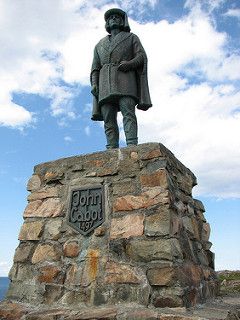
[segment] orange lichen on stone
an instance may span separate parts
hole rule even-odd
[[[81,283],[83,287],[89,286],[96,278],[98,273],[99,265],[99,252],[98,250],[90,249],[88,252],[86,259],[86,263],[84,269]]]
[[[98,270],[98,264],[99,256],[99,252],[96,250],[90,249],[88,255],[89,263],[88,261],[89,267],[89,274],[90,278],[92,281],[96,279],[96,277]]]

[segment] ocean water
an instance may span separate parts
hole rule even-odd
[[[9,282],[9,278],[7,277],[0,277],[0,301],[4,299],[6,292],[8,288]]]

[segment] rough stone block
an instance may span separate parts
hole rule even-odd
[[[27,243],[23,242],[25,243],[20,243],[19,247],[16,249],[14,257],[14,262],[24,262],[30,259],[32,253],[34,249],[35,245],[34,243]]]
[[[60,283],[64,280],[56,277],[61,273],[61,269],[58,266],[54,265],[46,265],[48,266],[44,266],[39,269],[38,281],[41,283],[53,283],[55,282]]]
[[[139,157],[137,152],[133,151],[130,153],[130,158],[135,161],[138,161]]]
[[[33,304],[37,303],[38,304],[42,303],[44,290],[40,287],[39,287],[34,284],[25,283],[21,281],[13,281],[12,283],[11,281],[9,288],[7,292],[6,298],[10,300],[17,301],[21,298],[21,302],[33,303]]]
[[[32,259],[32,263],[35,264],[44,261],[58,261],[60,258],[62,253],[58,246],[55,246],[51,244],[39,244],[34,252]]]
[[[72,257],[77,257],[79,255],[80,249],[79,243],[75,241],[71,241],[70,239],[70,241],[65,243],[63,249],[64,256],[74,258]]]
[[[127,195],[122,197],[117,198],[113,206],[113,210],[116,212],[117,211],[130,211],[139,209],[143,208],[147,208],[152,206],[156,204],[164,204],[169,203],[169,197],[168,192],[164,192],[161,187],[154,187],[138,196]]]
[[[11,320],[18,320],[22,318],[27,312],[27,310],[26,306],[18,303],[10,302],[3,302],[0,308],[0,319],[6,320],[4,319]]]
[[[149,281],[150,284],[154,286],[168,286],[173,285],[174,281],[176,278],[176,273],[175,268],[171,267],[157,268],[158,267],[150,269],[147,272],[147,277]]]
[[[129,194],[134,194],[136,190],[135,181],[132,179],[126,179],[118,181],[113,184],[113,194],[116,195],[121,196]]]
[[[49,220],[46,222],[43,237],[43,239],[57,240],[61,237],[62,233],[62,229],[63,220],[60,218],[53,218],[55,219]]]
[[[98,237],[102,237],[106,234],[107,230],[108,230],[106,226],[100,226],[94,230],[94,236]]]
[[[190,263],[185,263],[182,267],[178,268],[178,278],[182,284],[182,285],[190,287],[195,286],[193,287],[198,287],[203,277],[203,273],[201,267],[198,265],[197,265]]]
[[[195,214],[198,220],[203,221],[201,222],[206,222],[206,219],[203,212],[199,210],[197,210],[196,209]]]
[[[38,200],[29,203],[24,212],[24,218],[31,217],[57,217],[63,215],[62,211],[63,207],[59,199],[57,198],[49,198],[44,201]]]
[[[112,218],[110,232],[110,239],[121,238],[127,238],[137,236],[141,236],[143,233],[143,227],[144,215],[140,214],[131,214],[125,216],[116,218]]]
[[[162,151],[161,153],[160,147],[158,143],[154,143],[146,147],[139,151],[141,161],[142,160],[149,160],[155,158],[161,157],[162,155]]]
[[[181,190],[185,193],[189,195],[191,195],[192,191],[192,189],[196,183],[196,178],[191,175],[185,173],[185,175],[184,175],[181,173],[180,172],[177,176],[177,183],[180,190]]]
[[[40,188],[41,184],[41,180],[39,176],[35,174],[29,179],[27,186],[27,190],[32,192],[38,190]]]
[[[118,171],[118,163],[117,158],[115,152],[111,153],[105,154],[105,157],[101,157],[103,156],[99,154],[96,154],[92,156],[90,156],[83,166],[86,171],[86,176],[90,177],[91,176],[95,176],[100,177],[116,175]]]
[[[192,261],[195,263],[199,262],[198,261],[197,258],[197,253],[199,249],[194,247],[194,242],[191,241],[188,237],[186,233],[187,232],[182,232],[180,238],[179,237],[179,242],[180,242],[184,257],[187,260]]]
[[[202,230],[202,239],[205,243],[206,242],[209,240],[210,234],[210,227],[209,223],[203,223]]]
[[[44,299],[44,303],[48,305],[52,305],[52,304],[60,299],[63,294],[63,287],[59,285],[53,284],[49,285],[46,285],[45,288]]]
[[[41,205],[42,204],[42,200],[35,200],[37,201],[30,202],[25,209],[24,213],[23,214],[24,219],[26,217],[30,217],[35,215],[33,215]]]
[[[36,221],[32,222],[25,222],[22,226],[19,235],[18,239],[21,240],[39,240],[42,234],[44,225],[43,221]]]
[[[24,282],[25,284],[29,284],[34,285],[36,282],[34,272],[34,267],[31,265],[26,264],[22,264],[18,263],[17,268],[17,273],[14,279],[13,280],[25,281]]]
[[[200,241],[199,226],[199,222],[198,224],[197,218],[196,220],[193,216],[191,219],[191,220],[193,228],[193,238],[199,241]]]
[[[184,216],[182,219],[184,228],[192,235],[194,235],[194,231],[191,218],[187,216]]]
[[[41,189],[37,191],[30,194],[27,199],[30,201],[43,200],[47,198],[54,198],[59,197],[59,188],[57,187],[50,187],[42,189]]]
[[[148,262],[159,260],[168,260],[172,261],[176,258],[182,258],[181,254],[181,250],[179,245],[176,239],[167,239],[149,240],[145,240],[137,239],[139,240],[132,239],[129,243],[126,248],[128,256],[132,259],[137,261]]]
[[[162,209],[163,210],[159,209],[159,212],[146,217],[144,231],[145,235],[149,236],[153,236],[170,235],[171,219],[170,211]]]
[[[82,280],[83,269],[81,265],[77,265],[75,262],[74,264],[70,265],[67,270],[66,274],[65,285],[69,286],[70,285],[74,286],[75,285],[80,285]]]
[[[179,292],[174,292],[175,290],[168,291],[164,290],[161,291],[163,292],[155,292],[152,297],[152,303],[154,307],[159,308],[164,308],[168,307],[172,308],[181,307],[183,306],[183,302],[182,297],[177,294]],[[173,318],[169,318],[169,320],[171,319]],[[163,317],[159,318],[162,319],[162,318]]]
[[[167,189],[169,185],[168,179],[168,175],[166,170],[159,170],[153,173],[143,174],[140,176],[140,180],[142,187],[153,187],[160,186]]]
[[[137,269],[125,264],[118,264],[114,262],[108,262],[106,266],[106,273],[105,282],[108,283],[124,283],[139,284],[142,280],[142,274],[140,277],[139,272]]]
[[[174,214],[172,214],[171,221],[171,229],[170,234],[173,235],[179,236],[180,232],[181,232],[182,224],[182,220],[178,215]]]
[[[47,184],[50,183],[58,181],[63,179],[64,175],[64,172],[61,170],[54,170],[52,171],[47,171],[44,176],[44,180]]]
[[[123,150],[120,149],[120,153],[118,166],[119,174],[122,178],[131,178],[136,177],[136,175],[139,170],[139,163],[135,160],[131,158],[131,151],[126,149],[125,150],[121,149]]]
[[[203,204],[200,200],[194,199],[193,198],[194,202],[194,207],[198,210],[204,212],[205,212],[205,209]]]

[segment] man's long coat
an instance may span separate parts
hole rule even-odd
[[[149,93],[147,74],[147,58],[144,50],[138,37],[132,33],[123,31],[118,34],[110,41],[109,36],[107,36],[100,40],[96,46],[94,51],[94,55],[91,72],[91,77],[94,72],[99,72],[99,93],[98,100],[94,101],[100,106],[106,103],[117,104],[119,97],[126,96],[132,97],[136,102],[138,109],[146,110],[152,105]],[[135,69],[125,72],[119,71],[118,67],[122,61],[130,61],[135,58],[142,56],[142,64]]]

